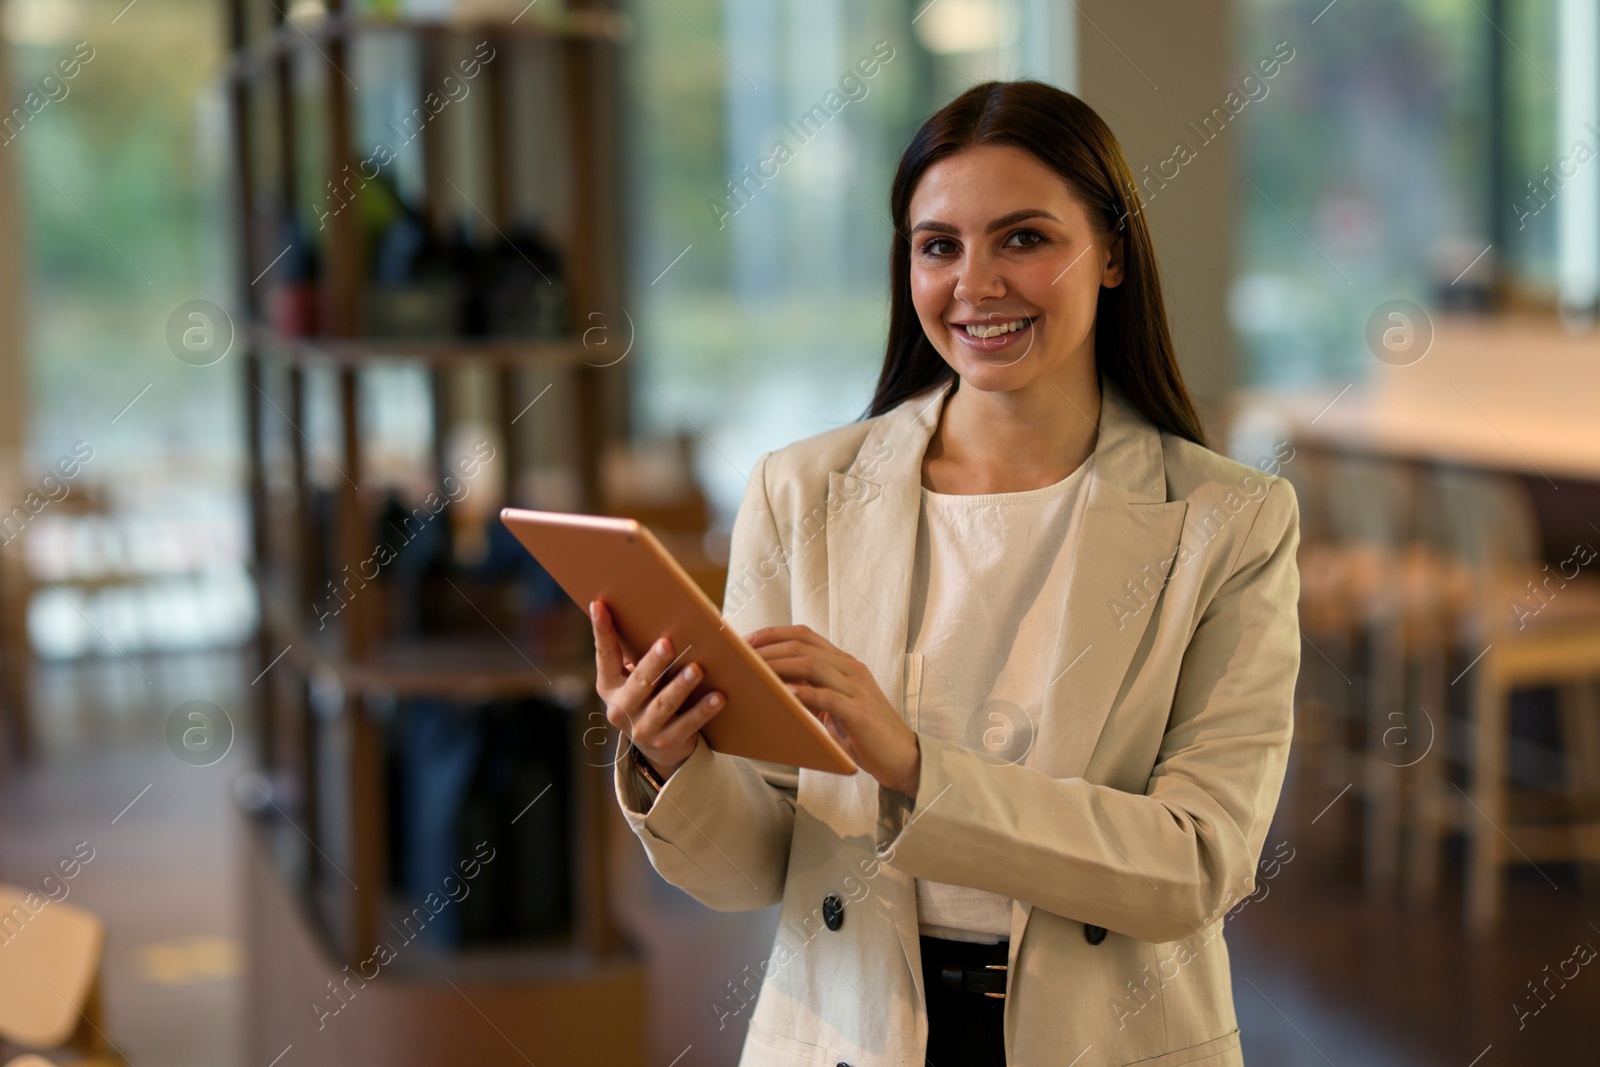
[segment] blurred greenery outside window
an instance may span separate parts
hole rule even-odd
[[[805,3],[758,0],[675,0],[674,4],[633,6],[638,36],[628,75],[633,185],[628,233],[634,237],[629,286],[643,359],[636,368],[635,416],[643,432],[666,433],[689,423],[698,440],[697,472],[724,518],[731,519],[758,454],[854,420],[866,407],[882,361],[888,321],[889,188],[900,153],[925,117],[974,82],[1036,76],[1071,87],[1072,7],[1035,0],[822,0]]]
[[[181,303],[200,298],[231,305],[234,294],[226,247],[225,110],[216,81],[223,47],[222,5],[208,0],[6,0],[0,14],[8,60],[7,111],[22,105],[31,115],[0,146],[17,172],[29,288],[22,300],[30,354],[32,473],[43,472],[81,441],[94,451],[72,491],[84,498],[94,486],[105,492],[107,511],[78,520],[52,504],[29,523],[29,549],[35,572],[59,585],[35,595],[28,618],[34,643],[45,656],[106,655],[196,647],[240,641],[254,628],[254,605],[244,564],[247,544],[241,485],[242,439],[236,363],[197,368],[177,360],[164,340],[168,317]],[[128,574],[140,579],[95,590],[72,581]]]
[[[1498,270],[1502,306],[1553,308],[1558,281],[1558,209],[1530,213],[1521,227],[1516,206],[1530,200],[1527,182],[1540,180],[1566,149],[1557,138],[1557,74],[1561,0],[1461,3],[1457,0],[1340,0],[1330,5],[1292,0],[1241,0],[1238,36],[1241,57],[1265,56],[1278,41],[1289,41],[1297,52],[1242,130],[1241,186],[1239,265],[1229,308],[1240,346],[1243,385],[1267,386],[1359,381],[1374,364],[1363,340],[1367,319],[1382,302],[1406,298],[1432,310],[1483,305]],[[1492,47],[1501,49],[1504,66],[1502,188],[1492,186]],[[1505,241],[1491,249],[1497,221]]]

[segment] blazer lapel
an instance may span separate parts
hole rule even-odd
[[[1137,414],[1113,388],[1102,381],[1102,407],[1092,473],[1078,531],[1060,637],[1045,675],[1041,719],[1024,763],[1059,778],[1080,776],[1085,772],[1135,651],[1155,613],[1154,603],[1174,565],[1188,505],[1186,500],[1167,501],[1163,454],[1158,429]]]
[[[1160,433],[1102,378],[1102,405],[1092,473],[1076,539],[1076,556],[1070,573],[1060,639],[1042,680],[1045,690],[1034,741],[1022,763],[1055,778],[1080,777],[1086,771],[1134,653],[1155,614],[1154,603],[1172,569],[1188,508],[1187,500],[1168,501]],[[1009,965],[1014,969],[1033,905],[1017,899],[1012,908]]]
[[[829,472],[826,537],[828,560],[830,641],[867,664],[903,717],[903,670],[909,643],[907,627],[921,493],[921,464],[949,388],[947,384],[932,393],[910,399],[874,424],[849,472]]]

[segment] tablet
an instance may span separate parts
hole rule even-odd
[[[501,520],[586,614],[590,600],[605,600],[628,660],[637,663],[656,638],[668,636],[676,656],[668,678],[692,660],[703,668],[702,680],[680,706],[690,707],[713,688],[723,693],[727,703],[699,732],[716,752],[842,774],[855,774],[858,765],[746,640],[725,622],[716,606],[645,525],[633,519],[507,508],[501,509]]]

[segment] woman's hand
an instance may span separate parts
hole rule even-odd
[[[624,732],[661,776],[668,777],[691,755],[699,741],[699,729],[720,711],[725,701],[721,693],[713,690],[679,715],[679,707],[703,676],[697,662],[684,665],[668,683],[656,688],[669,667],[676,668],[670,641],[664,636],[654,644],[637,665],[625,662],[619,639],[605,604],[596,600],[589,605],[596,645],[597,692],[606,704],[607,721]]]
[[[805,625],[789,625],[759,629],[744,636],[809,710],[816,715],[856,762],[882,784],[915,799],[920,772],[920,747],[917,735],[899,715],[866,666]]]

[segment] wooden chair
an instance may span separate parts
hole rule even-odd
[[[1341,457],[1304,449],[1281,471],[1293,486],[1301,513],[1301,538],[1297,560],[1301,577],[1299,623],[1306,642],[1296,688],[1293,757],[1301,800],[1317,810],[1362,776],[1362,738],[1357,727],[1364,704],[1359,661],[1370,591],[1382,586],[1387,569],[1384,553],[1359,540],[1339,512],[1342,505],[1338,469]]]
[[[1524,488],[1509,478],[1443,467],[1433,473],[1423,491],[1429,536],[1441,549],[1441,606],[1433,686],[1440,694],[1459,682],[1470,686],[1465,731],[1466,789],[1450,782],[1451,725],[1440,697],[1434,755],[1418,764],[1408,812],[1408,895],[1416,904],[1431,901],[1437,884],[1441,835],[1449,829],[1460,829],[1469,843],[1465,919],[1468,932],[1482,937],[1497,925],[1502,911],[1503,867],[1545,861],[1600,861],[1600,719],[1594,683],[1600,678],[1600,579],[1580,570],[1575,577],[1550,579],[1543,601],[1528,591],[1527,583],[1547,581],[1534,513]],[[1530,795],[1513,795],[1509,787],[1510,699],[1514,688],[1554,685],[1558,691],[1562,742],[1568,770],[1563,811],[1554,819],[1547,804],[1541,817]],[[1446,683],[1443,676],[1451,651],[1461,671]],[[1518,600],[1537,610],[1520,618],[1512,605]]]
[[[111,1048],[102,1019],[101,969],[104,941],[104,926],[96,916],[76,906],[54,902],[39,892],[0,884],[0,1018],[0,1043],[51,1052],[64,1051],[79,1057],[65,1061],[83,1067],[111,1067],[125,1063]],[[12,1063],[49,1063],[38,1056],[24,1056]]]
[[[1353,655],[1359,635],[1357,600],[1349,574],[1355,563],[1336,534],[1329,516],[1328,458],[1321,453],[1303,449],[1280,471],[1295,489],[1300,511],[1300,538],[1296,561],[1300,572],[1299,624],[1306,644],[1297,681],[1295,737],[1291,752],[1294,772],[1291,777],[1299,803],[1315,812],[1350,782],[1348,725],[1354,714]]]
[[[32,651],[27,630],[28,591],[30,584],[24,551],[24,539],[19,537],[0,545],[0,777],[4,776],[8,765],[25,761],[33,755],[35,740],[31,711]]]
[[[1416,673],[1416,637],[1433,613],[1430,558],[1418,543],[1415,507],[1417,472],[1412,466],[1367,456],[1305,450],[1296,456],[1293,475],[1305,517],[1308,505],[1314,516],[1310,544],[1302,524],[1302,633],[1313,649],[1302,657],[1308,692],[1297,713],[1301,758],[1317,763],[1320,792],[1329,799],[1348,789],[1363,801],[1361,840],[1363,883],[1370,894],[1383,897],[1394,891],[1400,875],[1410,680]]]

